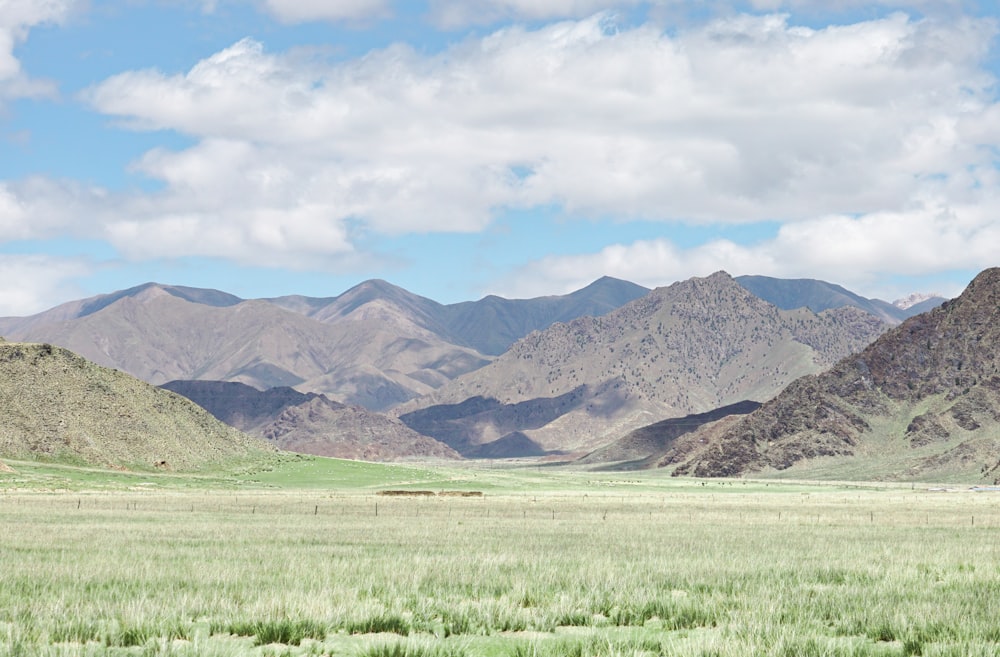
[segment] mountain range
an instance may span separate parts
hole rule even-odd
[[[855,307],[878,317],[889,324],[895,325],[913,316],[927,311],[941,304],[945,299],[935,294],[914,294],[891,303],[877,299],[868,299],[835,284],[813,279],[780,279],[771,277],[746,275],[734,279],[741,285],[760,298],[782,309],[789,310],[805,307],[817,313],[827,310],[845,307]]]
[[[646,293],[645,287],[605,277],[570,295],[524,300],[504,300],[496,297],[446,306],[380,281],[367,281],[334,298],[290,296],[268,299],[244,300],[223,292],[151,283],[115,293],[68,303],[27,318],[0,318],[0,335],[16,340],[59,344],[103,366],[119,368],[155,385],[174,380],[218,380],[242,382],[259,389],[291,385],[302,391],[322,393],[339,401],[381,411],[432,390],[459,375],[483,366],[513,341],[536,328],[584,314],[600,314]]]
[[[767,400],[799,375],[820,371],[923,307],[910,303],[907,308],[865,298],[823,281],[728,276],[722,273],[653,290],[607,277],[569,295],[515,301],[494,297],[445,306],[382,281],[367,281],[334,298],[295,296],[246,300],[224,292],[152,283],[63,305],[27,318],[0,318],[0,332],[11,338],[64,345],[105,366],[117,368],[190,397],[223,420],[285,449],[352,458],[388,460],[424,455],[437,458],[571,455],[598,449],[653,421],[701,414],[745,400]],[[391,409],[400,419],[375,412]]]
[[[581,318],[528,335],[487,366],[456,378],[433,392],[396,409],[407,426],[446,443],[468,457],[478,455],[489,444],[491,453],[515,456],[543,453],[576,453],[594,450],[637,428],[662,419],[703,412],[745,400],[768,400],[797,377],[821,371],[846,355],[867,345],[889,327],[883,320],[851,306],[816,312],[803,308],[783,310],[754,295],[725,272],[702,278],[695,278],[658,289],[603,316]]]
[[[785,471],[807,475],[818,471],[851,479],[883,478],[998,482],[1000,473],[1000,269],[993,268],[978,274],[961,296],[902,323],[859,352],[843,358],[826,372],[798,379],[755,412],[740,419],[730,419],[683,436],[660,456],[659,464],[681,474],[704,476],[734,476],[752,473]]]

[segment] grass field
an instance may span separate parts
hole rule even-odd
[[[653,473],[617,475],[544,468],[502,469],[379,465],[295,457],[240,476],[111,473],[11,462],[17,473],[0,475],[0,655],[156,655],[563,656],[674,655],[683,656],[1000,655],[1000,493],[929,491],[927,487],[676,480]],[[430,495],[379,495],[387,489],[434,492]],[[460,491],[481,491],[484,496],[462,497]]]

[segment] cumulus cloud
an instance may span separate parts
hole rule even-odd
[[[72,282],[90,272],[91,266],[83,260],[62,258],[40,255],[19,255],[0,255],[0,316],[27,316],[51,307],[53,300],[67,300],[80,297],[80,291]]]
[[[644,0],[481,0],[477,2],[470,2],[459,0],[430,0],[430,17],[434,23],[446,29],[451,29],[471,25],[487,25],[503,20],[529,21],[586,17],[599,12],[647,4]]]
[[[576,290],[605,274],[656,288],[679,280],[724,270],[733,275],[755,274],[786,278],[817,278],[837,282],[869,296],[890,299],[903,291],[885,286],[887,276],[939,274],[956,269],[978,270],[997,265],[995,245],[1000,243],[1000,199],[994,195],[969,206],[948,207],[931,203],[902,212],[877,212],[861,216],[831,215],[783,225],[775,237],[746,245],[722,239],[685,249],[666,238],[611,245],[596,253],[544,258],[523,267],[499,283],[495,293],[511,297],[530,297],[550,293],[554,285],[565,292]],[[955,295],[961,290],[941,290]]]
[[[354,20],[385,17],[390,13],[390,2],[386,0],[338,0],[334,2],[327,0],[263,0],[264,8],[280,20],[287,23],[296,23],[312,21],[333,21]]]
[[[273,262],[351,253],[357,232],[391,234],[482,230],[499,211],[540,206],[561,206],[566,216],[718,223],[790,221],[775,244],[748,248],[718,243],[681,256],[709,260],[713,250],[759,263],[784,258],[783,244],[826,249],[814,236],[857,225],[888,240],[893,217],[921,216],[920,207],[965,220],[983,194],[997,188],[995,158],[997,142],[995,80],[982,66],[997,27],[986,19],[916,20],[903,15],[818,29],[795,25],[784,15],[735,15],[669,34],[650,25],[622,28],[606,13],[531,30],[512,26],[430,56],[399,44],[351,61],[333,63],[293,53],[269,53],[258,41],[243,40],[179,74],[148,70],[121,73],[86,91],[86,101],[134,130],[176,130],[199,141],[186,151],[151,151],[134,166],[163,184],[162,192],[122,203],[126,212],[105,211],[105,231],[125,253],[208,251],[243,261],[266,256]]]
[[[38,176],[16,181],[0,181],[0,242],[57,238],[61,236],[92,237],[101,230],[101,213],[109,200],[107,193],[99,188],[88,187],[71,182],[57,181]]]
[[[56,90],[51,83],[32,79],[22,69],[21,64],[14,54],[15,47],[26,39],[31,28],[40,25],[63,22],[75,6],[78,0],[0,0],[0,101],[5,99],[53,94]]]
[[[861,10],[870,12],[874,9],[916,11],[930,15],[957,15],[965,11],[972,13],[978,8],[976,0],[714,0],[709,3],[693,3],[682,0],[480,0],[474,3],[463,0],[430,0],[429,16],[433,23],[444,29],[454,29],[475,25],[492,25],[506,20],[521,21],[534,21],[583,18],[602,11],[627,11],[635,9],[644,10],[652,17],[669,22],[687,24],[693,20],[691,14],[699,11],[719,15],[736,13],[742,10],[751,10],[755,12],[793,12],[797,14],[831,16],[844,15]]]

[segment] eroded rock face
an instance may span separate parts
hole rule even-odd
[[[462,451],[473,453],[482,445],[521,433],[532,442],[520,442],[532,449],[587,453],[617,440],[630,431],[662,419],[698,414],[745,400],[768,400],[797,377],[823,370],[842,357],[865,346],[889,328],[873,315],[849,306],[816,313],[804,308],[783,310],[753,295],[724,271],[703,278],[695,278],[660,289],[603,316],[582,318],[528,335],[490,365],[459,378],[426,397],[399,408],[401,418],[420,432],[435,436]],[[493,404],[489,410],[471,402],[476,399]]]
[[[960,297],[903,323],[857,354],[845,358],[823,374],[800,379],[754,413],[713,438],[709,448],[694,450],[675,472],[703,476],[731,476],[768,469],[785,469],[803,460],[823,456],[848,457],[858,454],[865,441],[874,436],[891,440],[887,448],[913,452],[904,459],[911,474],[962,470],[975,479],[996,469],[997,428],[1000,424],[1000,269],[988,269],[976,277]],[[887,472],[886,477],[904,477],[903,471]]]

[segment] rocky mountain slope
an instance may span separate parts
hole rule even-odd
[[[102,365],[118,368],[154,384],[181,379],[223,380],[241,382],[262,389],[278,386],[292,386],[379,411],[432,391],[460,374],[479,368],[514,341],[531,330],[582,313],[599,314],[646,293],[644,288],[612,279],[604,279],[567,296],[511,301],[489,296],[481,301],[446,306],[380,281],[368,281],[334,298],[315,298],[296,296],[247,301],[220,291],[151,284],[62,305],[29,318],[0,318],[0,332],[13,339],[52,343],[69,348]]]
[[[753,401],[743,401],[703,413],[689,415],[679,418],[670,418],[633,430],[620,439],[585,456],[575,462],[582,465],[616,464],[614,469],[638,469],[652,465],[648,460],[667,451],[680,436],[693,432],[701,427],[728,417],[745,415],[759,408],[761,403]]]
[[[164,468],[181,470],[196,469],[243,459],[255,459],[274,452],[274,448],[263,440],[249,436],[218,421],[205,411],[185,398],[152,386],[124,373],[100,367],[69,351],[52,345],[0,342],[0,408],[4,408],[4,421],[0,425],[0,456],[18,459],[59,459],[105,467],[136,469]]]
[[[697,432],[684,437],[659,462],[675,469],[675,473],[703,476],[732,476],[765,471],[813,472],[819,467],[828,476],[842,475],[851,478],[930,479],[996,482],[1000,471],[1000,269],[988,269],[976,277],[960,297],[903,323],[863,350],[845,358],[824,374],[802,377],[752,415],[711,432]]]
[[[891,303],[876,299],[868,299],[837,285],[813,279],[780,279],[763,276],[739,276],[734,280],[757,296],[783,309],[793,309],[805,307],[815,312],[844,307],[855,307],[870,313],[893,325],[897,324],[912,316],[929,310],[946,301],[942,297],[931,295],[919,295],[919,300],[912,303]]]
[[[287,386],[261,391],[241,383],[214,381],[173,381],[161,386],[191,400],[207,410],[218,419],[247,433],[264,438],[282,450],[325,456],[376,461],[391,461],[416,458],[454,459],[460,457],[455,451],[440,442],[411,430],[397,419],[359,407],[341,404],[315,393],[303,394]]]
[[[872,315],[853,308],[841,308],[817,314],[806,309],[782,310],[754,296],[723,271],[709,277],[692,279],[655,291],[599,318],[584,317],[528,335],[490,365],[455,379],[429,395],[399,407],[400,418],[415,430],[443,441],[467,456],[482,452],[484,444],[513,445],[543,453],[592,451],[634,429],[662,419],[703,412],[746,399],[768,400],[798,376],[819,371],[872,341],[888,327]],[[501,450],[513,456],[517,450]]]
[[[155,385],[178,379],[228,380],[241,382],[262,389],[278,386],[292,386],[381,409],[429,391],[455,375],[475,369],[488,362],[485,357],[471,349],[451,344],[402,316],[396,321],[377,313],[330,325],[261,300],[206,304],[205,299],[225,298],[222,293],[199,291],[201,296],[181,295],[171,286],[148,285],[112,295],[59,307],[20,322],[7,322],[8,335],[16,339],[39,340],[67,347],[100,364],[121,369]]]

